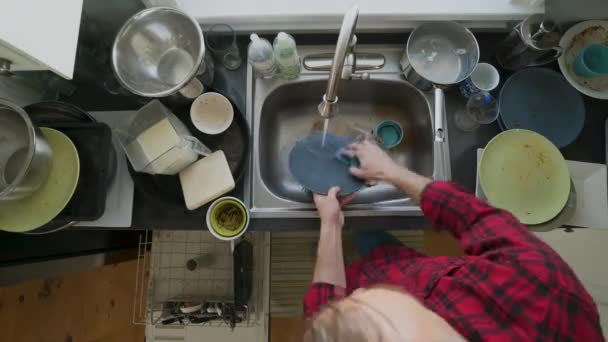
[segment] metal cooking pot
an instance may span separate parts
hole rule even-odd
[[[52,150],[48,142],[40,130],[33,125],[27,114],[23,109],[9,101],[0,99],[0,201],[21,199],[30,195],[40,188],[47,180],[52,164]]]
[[[445,103],[443,90],[451,85],[459,83],[471,75],[478,63],[479,57],[479,47],[476,39],[472,32],[465,27],[454,22],[432,22],[420,26],[411,33],[408,40],[406,50],[401,61],[402,70],[405,77],[411,84],[424,91],[434,90],[435,102],[435,140],[441,142],[445,140],[443,128],[445,112]]]
[[[115,39],[112,52],[112,68],[117,79],[124,88],[137,95],[156,98],[168,96],[175,93],[190,82],[195,76],[199,70],[205,51],[204,39],[199,24],[191,17],[177,9],[165,7],[152,7],[141,11],[133,16],[122,26]]]
[[[528,17],[514,28],[510,34],[498,46],[496,50],[496,58],[499,65],[506,69],[513,70],[518,70],[527,67],[547,64],[559,58],[562,54],[563,50],[559,43],[562,36],[562,32],[559,23],[543,14],[536,14]]]

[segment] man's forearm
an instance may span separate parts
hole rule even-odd
[[[426,177],[417,174],[403,167],[399,167],[389,173],[387,177],[387,181],[395,185],[403,192],[418,203],[420,202],[421,196],[424,189],[432,180]]]
[[[318,246],[317,257],[313,279],[313,283],[322,282],[346,288],[346,280],[343,253],[342,240],[342,231],[341,227],[335,227],[322,223],[320,231],[320,236]]]

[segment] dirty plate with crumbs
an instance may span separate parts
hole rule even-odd
[[[550,141],[540,134],[527,130],[516,129],[503,132],[492,139],[483,152],[479,167],[479,171],[481,186],[490,204],[511,212],[524,224],[540,224],[548,221],[555,217],[564,207],[568,199],[571,184],[568,166],[560,152]]]
[[[572,65],[582,50],[587,47],[594,44],[601,44],[608,45],[608,21],[596,20],[592,20],[579,23],[570,28],[562,37],[560,41],[560,46],[565,50],[558,60],[559,66],[561,71],[572,86],[582,93],[594,98],[603,99],[608,99],[608,76],[604,76],[589,78],[578,76],[573,70]]]

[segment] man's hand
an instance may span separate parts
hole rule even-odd
[[[331,227],[334,229],[340,229],[344,224],[344,214],[341,208],[352,200],[352,194],[338,200],[338,195],[340,191],[340,187],[332,187],[329,191],[327,196],[323,196],[318,194],[313,195],[314,202],[316,206],[322,223],[322,227]]]
[[[373,143],[366,140],[361,143],[350,144],[346,152],[351,156],[356,156],[360,162],[360,167],[351,167],[350,170],[351,174],[364,180],[367,182],[384,181],[393,182],[393,179],[400,168],[380,147]]]
[[[426,186],[431,180],[395,163],[380,147],[368,141],[360,143],[351,144],[345,153],[352,157],[355,156],[360,160],[360,167],[351,167],[350,171],[352,175],[364,179],[367,183],[377,181],[384,181],[393,184],[417,202],[419,202],[423,191]]]

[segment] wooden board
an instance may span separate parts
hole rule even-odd
[[[144,326],[132,324],[132,316],[136,267],[136,260],[102,267],[87,271],[63,275],[59,277],[38,280],[7,287],[0,288],[0,322],[2,322],[2,341],[26,342],[89,341],[101,342],[144,341]]]

